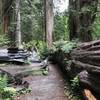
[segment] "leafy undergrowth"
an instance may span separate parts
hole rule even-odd
[[[8,80],[6,75],[2,76],[0,76],[0,100],[13,100],[13,98],[22,94],[25,94],[31,92],[31,89],[29,88],[24,88],[18,91],[17,92],[16,88],[12,87],[8,84]]]
[[[79,84],[79,79],[77,75],[76,77],[75,77],[71,80],[69,81],[71,82],[67,81],[66,83],[66,87],[65,85],[64,92],[65,94],[68,98],[68,100],[83,100],[83,98],[81,88]]]
[[[0,76],[0,98],[1,100],[5,100],[5,99],[14,97],[17,92],[16,89],[12,88],[14,87],[9,87],[7,79],[7,78],[6,74],[5,76]]]
[[[64,94],[65,92],[65,94],[68,98],[68,100],[83,100],[81,95],[82,95],[78,90],[76,93],[76,91],[72,89],[71,85],[68,83],[66,83]],[[79,92],[79,93],[78,94],[78,92]]]

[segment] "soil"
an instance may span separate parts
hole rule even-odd
[[[16,100],[67,100],[69,99],[65,96],[64,91],[64,87],[65,83],[62,72],[61,72],[57,66],[53,65],[49,65],[49,71],[48,75],[44,76],[43,75],[35,76],[29,76],[23,79],[27,81],[29,82],[27,83],[31,84],[28,86],[32,88],[32,92],[28,94],[22,95],[16,98]]]

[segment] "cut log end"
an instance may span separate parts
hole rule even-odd
[[[90,90],[88,89],[84,89],[83,94],[86,100],[97,100]]]

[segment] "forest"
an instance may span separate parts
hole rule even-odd
[[[100,0],[0,0],[0,100],[100,100],[100,80],[99,76],[100,74]],[[64,80],[61,83],[60,80]]]

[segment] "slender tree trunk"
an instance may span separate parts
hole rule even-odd
[[[16,46],[19,47],[21,46],[21,28],[20,23],[21,25],[20,20],[20,0],[16,0],[15,5],[15,13],[16,17],[15,15],[16,24],[15,35],[16,33],[15,37],[16,41]]]
[[[46,0],[44,0],[44,20],[43,18],[44,22],[44,34],[43,39],[46,43]]]
[[[53,38],[52,40],[53,27],[53,0],[45,0],[45,16],[46,20],[45,23],[46,21],[45,25],[46,23],[45,28],[45,32],[46,30],[45,34],[46,32],[46,40],[48,48],[50,48],[52,46]]]
[[[2,33],[2,0],[0,0],[0,33]]]
[[[6,7],[6,1],[4,1],[0,0],[2,1],[2,33],[7,33],[8,29],[8,13],[4,13],[7,11],[5,11]]]
[[[0,21],[1,23],[2,11],[2,0],[0,0]]]
[[[9,29],[8,31],[8,27],[10,23],[10,19],[12,18],[11,13],[13,12],[11,12],[13,8],[12,7],[13,0],[1,0],[2,6],[1,5],[2,11],[2,25],[3,33],[8,33]]]

